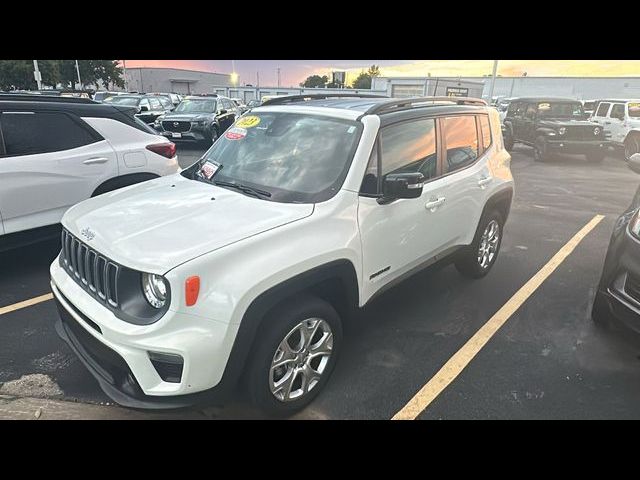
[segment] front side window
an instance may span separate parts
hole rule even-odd
[[[611,103],[601,102],[598,107],[597,111],[596,112],[596,116],[601,117],[606,117]]]
[[[273,201],[297,203],[312,203],[328,200],[339,190],[351,164],[362,130],[361,122],[319,116],[284,112],[261,112],[252,114],[250,120],[231,128],[215,142],[200,160],[183,172],[187,178],[212,183],[228,182],[261,190],[268,193],[265,197]],[[198,174],[205,167],[206,162],[218,164],[218,169],[214,176],[206,179]]]
[[[185,99],[176,107],[175,112],[178,113],[214,113],[216,110],[216,101],[212,99]]]
[[[447,173],[466,167],[474,163],[478,157],[478,141],[475,117],[470,115],[465,116],[447,117],[442,119],[444,126],[444,133],[447,152],[445,164]]]
[[[100,141],[99,135],[85,128],[66,114],[58,112],[3,112],[0,116],[0,127],[3,133],[6,156],[13,156],[62,151],[69,150]]]
[[[162,109],[161,103],[160,102],[158,98],[150,98],[149,101],[151,108],[151,110],[158,110]]]
[[[148,99],[142,99],[139,104],[140,108],[146,107],[148,111],[149,109],[150,111],[150,104]]]
[[[435,178],[437,170],[436,135],[435,119],[430,118],[404,122],[387,127],[382,130],[380,139],[381,143],[381,172],[382,176],[392,173],[408,173],[419,172],[423,174],[426,180]]]
[[[583,105],[579,102],[540,102],[538,105],[538,117],[557,118],[569,118],[573,117],[578,118],[583,118],[584,114]]]

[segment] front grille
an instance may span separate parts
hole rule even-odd
[[[64,228],[61,235],[61,242],[62,248],[60,258],[61,265],[78,284],[97,298],[113,307],[118,307],[118,276],[121,267],[89,247],[71,234]]]
[[[182,132],[180,133],[188,132],[191,128],[191,122],[187,121],[163,121],[162,126],[165,131],[176,132]]]
[[[625,293],[640,303],[640,278],[634,276],[630,274],[627,274],[624,289]]]
[[[601,135],[594,135],[594,130],[595,126],[572,126],[567,128],[566,134],[562,137],[567,140],[597,140],[601,138]]]

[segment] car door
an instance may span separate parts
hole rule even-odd
[[[522,119],[520,135],[520,139],[526,142],[531,143],[535,143],[536,133],[536,123],[537,107],[537,103],[528,103]]]
[[[467,115],[443,116],[439,121],[442,134],[443,163],[442,170],[442,185],[438,194],[446,199],[440,212],[444,219],[440,227],[441,233],[446,240],[445,248],[471,243],[483,208],[486,202],[487,191],[493,179],[488,163],[488,157],[484,153],[491,143],[491,135],[488,115]]]
[[[608,115],[604,123],[606,129],[611,133],[610,140],[618,143],[622,143],[625,137],[623,124],[625,123],[625,103],[613,103]]]
[[[382,128],[365,174],[359,199],[358,217],[363,253],[363,300],[365,301],[384,285],[428,261],[444,250],[449,242],[443,192],[446,180],[439,177],[437,122],[435,118],[420,118],[393,124]],[[421,196],[413,199],[400,199],[386,203],[379,203],[382,183],[387,174],[419,171],[426,177]]]
[[[604,129],[608,131],[608,126],[606,123],[608,120],[608,113],[611,106],[611,102],[600,102],[597,107],[591,119],[592,121],[601,125]]]
[[[66,210],[76,203],[90,197],[95,189],[106,180],[117,175],[118,167],[116,154],[108,142],[78,117],[68,112],[38,111],[6,111],[0,112],[0,122],[5,148],[0,159],[0,177],[2,183],[0,190],[0,208],[2,212],[5,234],[58,223]]]
[[[512,126],[514,138],[519,141],[524,140],[522,136],[522,131],[523,125],[524,115],[527,105],[527,103],[519,101],[514,106],[514,111],[512,119]]]

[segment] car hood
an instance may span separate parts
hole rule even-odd
[[[64,227],[92,248],[122,265],[145,272],[163,274],[175,267],[196,257],[250,237],[309,216],[313,213],[314,204],[278,203],[247,196],[239,192],[188,179],[179,174],[175,174],[128,187],[92,198],[80,203],[68,210],[62,221]]]
[[[209,119],[212,116],[208,114],[196,113],[168,113],[163,116],[162,121],[193,121]]]
[[[600,126],[596,123],[592,122],[588,120],[582,120],[567,118],[548,118],[539,120],[538,124],[541,126],[549,126],[553,127],[568,126],[587,126],[593,127]]]

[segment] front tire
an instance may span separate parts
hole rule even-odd
[[[473,242],[463,250],[455,264],[458,271],[465,276],[476,279],[484,277],[490,271],[496,260],[500,249],[504,222],[500,213],[494,210],[483,215],[479,223]]]
[[[513,136],[510,132],[511,131],[507,131],[507,132],[504,136],[504,145],[506,150],[510,152],[513,150],[514,145],[514,141]]]
[[[269,415],[280,417],[291,415],[308,405],[322,390],[329,378],[335,365],[342,341],[342,324],[339,316],[333,307],[322,299],[305,294],[277,307],[266,316],[257,337],[258,344],[249,365],[246,376],[246,386],[251,402]]]

